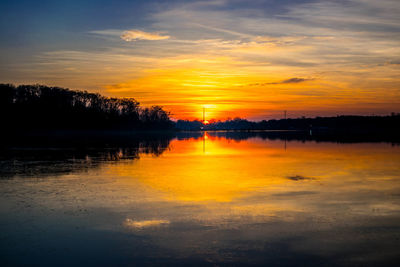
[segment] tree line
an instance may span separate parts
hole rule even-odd
[[[143,107],[133,98],[111,98],[103,96],[97,93],[90,93],[86,91],[76,91],[58,87],[52,87],[41,85],[25,85],[15,86],[11,84],[0,84],[0,117],[5,130],[44,130],[65,129],[104,130],[108,129],[112,130],[119,129],[127,130],[138,129],[170,129],[174,127],[174,123],[170,120],[169,113],[159,106]]]
[[[317,132],[331,132],[371,133],[375,132],[400,133],[400,114],[394,113],[389,116],[345,116],[304,118],[306,117],[275,120],[264,120],[257,122],[239,118],[229,119],[225,121],[211,120],[208,125],[199,120],[180,120],[173,122],[170,118],[169,113],[159,106],[143,107],[133,98],[109,98],[96,93],[90,93],[86,91],[76,91],[58,87],[52,87],[41,85],[25,85],[15,86],[11,84],[0,84],[0,116],[3,131],[46,130],[62,130],[66,129],[77,130],[161,130],[174,129],[180,131],[218,130],[301,130]]]
[[[225,121],[212,121],[208,124],[203,124],[203,122],[198,120],[191,121],[187,120],[178,120],[176,123],[176,128],[187,131],[206,130],[297,130],[319,132],[342,133],[346,132],[353,133],[374,133],[381,132],[400,133],[400,113],[392,113],[391,115],[385,116],[357,116],[347,115],[331,117],[326,117],[304,118],[306,117],[297,118],[264,120],[257,122],[239,118],[229,119]]]

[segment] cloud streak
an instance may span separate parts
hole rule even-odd
[[[160,33],[156,32],[146,32],[138,30],[127,30],[129,31],[124,31],[122,35],[119,37],[123,40],[128,42],[140,40],[165,40],[170,38],[170,36],[166,35],[161,35]]]
[[[137,221],[127,218],[128,219],[124,220],[123,225],[128,228],[135,229],[142,229],[150,227],[155,227],[163,225],[167,225],[170,224],[170,221],[166,220],[147,220]]]
[[[298,83],[310,80],[312,79],[298,78],[290,78],[292,79],[288,79],[281,82],[279,82],[283,84],[292,83]]]
[[[262,83],[253,83],[248,85],[251,86],[260,86],[269,85],[286,84],[295,84],[304,82],[314,80],[313,78],[309,79],[305,78],[299,78],[296,77],[288,79],[278,82],[274,82]]]

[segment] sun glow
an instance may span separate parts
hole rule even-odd
[[[137,79],[124,83],[106,86],[109,96],[135,97],[144,105],[160,105],[172,113],[172,117],[179,119],[202,119],[202,107],[206,107],[207,120],[239,117],[267,119],[272,117],[277,118],[281,117],[282,110],[289,110],[292,116],[338,115],[343,113],[343,106],[346,106],[346,113],[364,113],[374,109],[374,115],[386,109],[397,110],[395,103],[400,102],[400,95],[394,92],[389,81],[385,84],[379,83],[379,77],[387,75],[377,71],[372,75],[378,80],[374,81],[370,76],[371,83],[358,82],[356,78],[342,73],[328,73],[323,76],[303,70],[269,66],[246,68],[241,68],[237,66],[218,64],[206,67],[199,63],[194,66],[189,63],[186,69],[162,69],[146,71]],[[383,95],[378,91],[366,88],[375,86],[383,89],[387,92]],[[355,70],[348,69],[349,74]],[[232,75],[226,74],[227,69]]]

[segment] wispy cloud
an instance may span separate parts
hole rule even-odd
[[[163,40],[168,39],[171,37],[167,35],[161,35],[160,33],[156,32],[146,32],[138,30],[127,30],[129,31],[124,31],[120,38],[128,42],[132,41],[143,40]]]
[[[312,79],[298,78],[290,78],[292,79],[288,79],[281,82],[282,84],[293,83],[298,83],[310,80]]]
[[[300,181],[311,180],[315,180],[315,178],[303,176],[301,175],[297,175],[293,176],[290,176],[286,178],[294,181]]]
[[[155,227],[163,225],[167,225],[171,222],[167,220],[147,220],[137,221],[127,218],[128,219],[124,220],[123,225],[128,228],[137,229],[143,229],[149,227]]]
[[[301,83],[307,81],[314,80],[312,79],[300,78],[294,77],[296,78],[292,78],[284,80],[280,82],[270,83],[268,84],[286,84]]]
[[[284,80],[278,82],[274,82],[258,83],[254,83],[248,85],[250,86],[260,86],[269,85],[286,84],[295,84],[304,82],[314,80],[314,78],[299,78],[295,77],[293,78],[292,78]]]

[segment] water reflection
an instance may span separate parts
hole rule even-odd
[[[170,141],[175,137],[172,135],[149,134],[147,135],[82,135],[66,137],[60,136],[34,136],[17,142],[3,143],[0,150],[0,177],[26,176],[60,175],[75,172],[87,172],[89,169],[97,167],[104,163],[125,160],[134,160],[139,159],[141,154],[157,156],[161,155],[169,146]]]
[[[45,157],[35,163],[36,172],[23,171],[32,167],[27,162],[23,168],[9,167],[12,178],[0,180],[0,242],[1,246],[0,259],[7,265],[78,265],[107,266],[130,265],[200,265],[204,266],[227,265],[274,265],[292,266],[329,265],[396,266],[399,259],[400,217],[400,147],[385,143],[304,142],[298,139],[268,137],[266,133],[181,133],[161,139],[153,137],[147,140],[106,142],[106,150],[99,146],[91,150],[86,147],[80,155],[75,149],[59,158]],[[60,166],[72,158],[79,158],[83,161],[73,167],[62,167],[69,171],[59,173]],[[15,155],[13,161],[36,161],[38,157],[29,154]],[[87,157],[98,165],[88,168]],[[3,166],[8,165],[9,156],[3,156]],[[27,173],[31,174],[29,179],[21,178]],[[45,171],[41,171],[41,164],[46,164]]]

